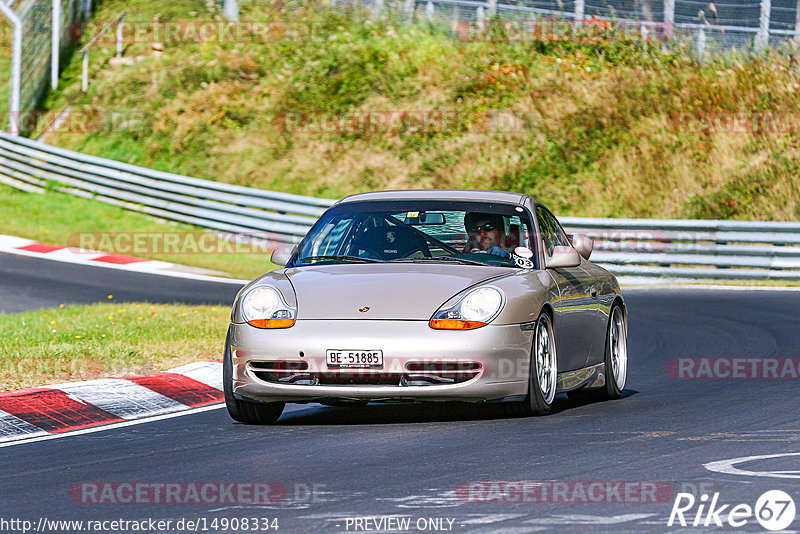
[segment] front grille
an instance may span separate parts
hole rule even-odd
[[[293,360],[287,361],[252,361],[248,364],[253,374],[260,380],[267,382],[292,384],[301,383],[305,381],[311,382],[311,375],[306,372],[309,364],[305,361]]]
[[[402,373],[369,373],[335,372],[323,372],[315,374],[319,385],[378,385],[399,386],[403,376]]]
[[[454,384],[461,383],[474,379],[480,372],[483,366],[478,362],[465,361],[451,362],[440,362],[425,361],[421,362],[407,362],[406,367],[408,372],[405,376],[406,385],[412,386],[421,385],[431,385]]]
[[[310,371],[307,361],[276,361],[260,362],[252,361],[248,364],[250,370],[255,377],[265,382],[280,384],[340,386],[429,386],[459,384],[476,378],[483,368],[481,363],[472,361],[444,362],[418,361],[420,362],[407,362],[405,372],[385,372],[363,369],[355,369],[344,371]]]

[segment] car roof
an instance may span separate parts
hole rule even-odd
[[[500,191],[476,190],[463,190],[425,189],[423,190],[397,190],[370,192],[351,195],[346,197],[339,202],[343,203],[360,201],[383,200],[460,200],[513,203],[523,205],[527,196],[519,193]]]

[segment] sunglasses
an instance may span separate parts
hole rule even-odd
[[[486,231],[487,232],[492,231],[496,229],[496,226],[492,223],[485,223],[481,225],[476,225],[472,226],[469,230],[472,232],[476,232],[477,233],[482,231]]]

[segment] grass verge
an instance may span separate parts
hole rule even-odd
[[[70,305],[15,314],[0,314],[0,390],[4,391],[65,381],[88,380],[107,377],[150,373],[201,360],[220,359],[231,311],[225,307],[127,303],[120,306],[111,302],[91,305]]]
[[[125,234],[132,237],[137,234],[148,234],[160,236],[176,236],[188,245],[184,236],[199,236],[204,229],[188,225],[163,222],[145,215],[125,210],[118,207],[53,191],[41,193],[27,193],[0,184],[0,233],[32,239],[51,244],[75,246],[80,243],[81,234],[92,234],[91,247],[105,252],[148,258],[207,269],[235,278],[250,279],[277,267],[269,262],[269,253],[256,251],[250,247],[240,247],[245,253],[216,253],[203,251],[231,250],[231,243],[218,239],[210,240],[201,248],[185,247],[175,248],[171,250],[185,250],[185,253],[162,253],[167,248],[150,246],[154,241],[145,241],[140,248],[131,240],[103,240],[101,234]]]

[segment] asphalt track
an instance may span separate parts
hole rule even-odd
[[[672,378],[666,370],[670,359],[680,357],[776,358],[800,356],[800,292],[639,289],[624,291],[629,309],[629,375],[625,398],[615,402],[581,403],[559,398],[553,415],[540,418],[508,418],[496,407],[389,405],[354,407],[291,406],[275,426],[257,427],[233,423],[223,408],[93,433],[0,448],[0,532],[20,532],[1,520],[59,520],[172,519],[172,527],[149,532],[187,532],[174,527],[179,519],[204,520],[209,528],[215,518],[276,518],[281,532],[430,532],[434,524],[452,532],[765,532],[751,516],[744,527],[667,527],[676,491],[719,496],[719,504],[753,504],[765,490],[783,489],[800,504],[798,455],[750,461],[735,465],[754,474],[712,471],[702,464],[743,457],[800,452],[800,415],[797,380],[715,379],[689,380]],[[196,302],[232,298],[221,289],[171,279],[141,284],[140,274],[115,271],[103,278],[94,270],[52,265],[41,272],[0,254],[2,303],[20,299],[40,305],[54,301],[40,287],[61,287],[57,302],[102,300],[111,291],[122,298]],[[286,490],[274,504],[193,504],[82,504],[78,483],[151,483],[200,482],[273,483]],[[511,498],[477,503],[457,490],[469,481],[531,481],[582,482],[585,489],[591,481],[653,482],[670,487],[670,495],[643,503],[611,493],[606,502],[586,503],[573,495],[570,502],[509,502]],[[355,523],[366,517],[411,519],[409,530],[377,529],[375,523]],[[690,523],[698,510],[696,504],[685,516]],[[800,529],[800,518],[789,528]]]
[[[147,301],[157,303],[180,302],[190,304],[231,304],[238,290],[238,286],[226,283],[201,282],[196,280],[69,263],[47,259],[0,253],[0,313],[11,313],[54,306],[64,303],[81,303],[108,302],[108,295],[112,295],[115,302]]]

